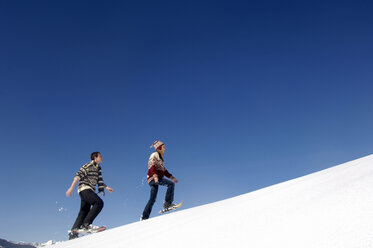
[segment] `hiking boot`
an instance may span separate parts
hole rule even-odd
[[[80,229],[85,230],[83,231],[88,232],[98,229],[100,227],[90,224],[83,224]]]
[[[163,206],[165,210],[166,209],[170,209],[175,207],[176,206],[178,205],[173,203],[172,204],[165,202]]]
[[[71,240],[77,238],[78,238],[78,233],[73,232],[77,230],[76,229],[72,229],[74,230],[69,231],[68,236],[69,234],[69,240]]]

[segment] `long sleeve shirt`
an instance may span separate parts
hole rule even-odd
[[[82,166],[78,172],[76,173],[75,178],[79,179],[78,193],[86,189],[89,189],[95,192],[96,190],[96,185],[98,185],[98,192],[103,192],[104,195],[104,189],[106,186],[104,183],[101,170],[101,166],[92,160],[92,161]]]
[[[165,176],[169,178],[172,178],[173,176],[167,170],[164,165],[164,161],[163,160],[158,152],[153,152],[155,153],[152,153],[148,161],[148,169],[147,180],[149,184],[155,177],[161,178]]]

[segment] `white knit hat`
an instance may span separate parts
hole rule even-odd
[[[158,140],[157,140],[149,147],[152,148],[153,147],[157,150],[160,146],[164,145],[164,143]]]

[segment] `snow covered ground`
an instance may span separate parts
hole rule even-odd
[[[366,157],[302,177],[233,198],[189,209],[182,210],[116,228],[70,241],[59,243],[49,247],[60,248],[79,248],[83,247],[98,248],[108,247],[112,248],[172,247],[188,248],[195,247],[212,247],[216,248],[239,247],[247,247],[260,248],[264,247],[305,248],[352,248],[373,247],[373,154]]]

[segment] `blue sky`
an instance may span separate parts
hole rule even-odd
[[[104,160],[102,165],[105,182],[116,191],[104,197],[105,207],[94,224],[114,227],[138,221],[149,195],[149,188],[146,183],[147,160],[152,151],[149,147],[156,138],[165,142],[167,149],[165,156],[166,168],[180,180],[176,187],[175,201],[184,200],[183,207],[188,208],[238,195],[307,174],[372,153],[373,65],[373,4],[367,1],[68,1],[1,1],[0,6],[0,137],[2,178],[0,185],[3,190],[0,208],[0,238],[19,241],[65,240],[78,212],[80,201],[78,194],[66,199],[65,194],[80,166],[89,161],[90,152],[101,151]],[[161,208],[165,189],[161,189],[151,217]]]

